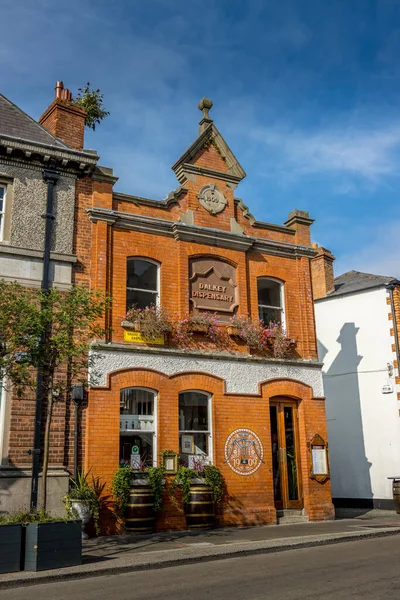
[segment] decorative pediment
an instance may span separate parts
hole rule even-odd
[[[192,178],[196,175],[205,175],[223,180],[235,187],[246,175],[244,170],[220,133],[208,115],[208,112],[212,105],[210,100],[203,98],[199,105],[200,110],[203,112],[203,118],[200,122],[200,132],[198,137],[193,143],[174,164],[172,168],[181,184]],[[202,149],[212,144],[225,163],[227,168],[223,171],[196,165],[195,160]]]

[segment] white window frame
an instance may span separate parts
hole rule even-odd
[[[154,420],[153,443],[153,466],[157,466],[158,446],[158,392],[154,389],[141,386],[128,386],[120,389],[120,401],[121,399],[121,394],[122,390],[131,389],[140,390],[148,392],[153,394],[153,412]],[[129,430],[132,435],[138,433],[152,433],[143,429],[136,429],[134,430]],[[120,439],[121,437],[121,426],[120,428]]]
[[[7,201],[7,197],[8,187],[6,183],[0,180],[0,188],[2,188],[6,191],[4,192],[3,205],[2,210],[0,210],[0,241],[4,241],[4,230],[6,214]]]
[[[266,308],[279,309],[280,307],[281,313],[281,325],[283,329],[286,329],[285,303],[285,297],[284,282],[276,278],[268,276],[259,276],[257,279],[257,303],[258,315],[260,307]],[[275,282],[279,284],[280,288],[280,295],[281,307],[274,306],[270,305],[264,305],[259,303],[259,289],[258,284],[260,280],[267,280]]]
[[[156,301],[155,306],[160,307],[160,266],[161,266],[159,262],[153,259],[143,256],[129,256],[126,260],[126,271],[128,271],[128,262],[132,260],[139,260],[147,262],[154,264],[157,268],[156,283],[157,287],[157,291],[151,290],[138,288],[134,288],[126,286],[126,292],[129,290],[142,292],[149,293],[156,293]]]
[[[178,440],[181,434],[193,434],[195,433],[208,434],[208,453],[207,457],[211,464],[212,463],[214,454],[213,449],[213,433],[212,410],[212,394],[203,390],[195,389],[187,389],[181,390],[178,394]],[[180,394],[184,394],[187,393],[197,393],[206,396],[208,401],[207,403],[208,431],[200,430],[181,430],[179,420],[179,398]],[[180,440],[179,441],[179,450],[178,455],[181,455]]]

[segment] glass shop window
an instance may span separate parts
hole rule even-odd
[[[210,462],[212,453],[210,414],[210,399],[208,395],[200,392],[188,391],[179,394],[179,432],[180,460],[182,464],[191,468],[198,468],[203,464]]]
[[[152,466],[156,464],[156,432],[155,409],[155,393],[151,391],[139,388],[126,388],[121,390],[120,395],[120,462],[130,465],[137,470],[141,470],[147,466]]]
[[[127,311],[131,307],[144,308],[151,305],[157,305],[159,302],[159,265],[154,262],[144,259],[128,258],[127,263],[127,276],[126,307]]]
[[[271,322],[284,324],[283,287],[283,286],[280,282],[267,278],[258,278],[257,282],[258,290],[258,301],[259,317],[267,327]]]

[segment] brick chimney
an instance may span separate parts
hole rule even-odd
[[[86,111],[74,104],[72,100],[72,94],[68,89],[64,88],[63,81],[56,82],[55,91],[55,97],[52,103],[40,117],[39,122],[54,135],[73,148],[77,150],[82,150],[84,146],[84,132]]]
[[[335,258],[331,252],[323,247],[319,247],[318,244],[311,244],[317,250],[317,254],[311,261],[311,271],[313,294],[313,299],[315,300],[326,297],[330,292],[334,291],[334,277],[333,262]]]
[[[288,215],[288,219],[285,223],[286,226],[291,228],[296,231],[295,239],[294,241],[299,244],[309,246],[311,245],[310,227],[314,221],[314,220],[310,218],[308,212],[295,209]]]

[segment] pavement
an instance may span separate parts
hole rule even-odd
[[[1,600],[31,600],[35,598],[42,600],[143,600],[361,600],[387,600],[399,598],[399,570],[400,552],[399,535],[357,541],[345,542],[338,545],[328,545],[274,553],[254,555],[181,565],[147,571],[128,572],[81,579],[48,582],[42,585],[5,589],[0,591]]]
[[[400,516],[393,511],[382,511],[374,510],[369,512],[361,511],[346,512],[343,516],[348,518],[338,518],[334,521],[287,524],[251,527],[217,529],[203,532],[185,532],[160,533],[147,536],[135,536],[127,535],[93,538],[83,542],[83,565],[47,571],[35,572],[25,571],[0,575],[0,589],[97,576],[128,572],[154,569],[179,565],[252,555],[274,553],[297,549],[396,535],[400,534]]]

